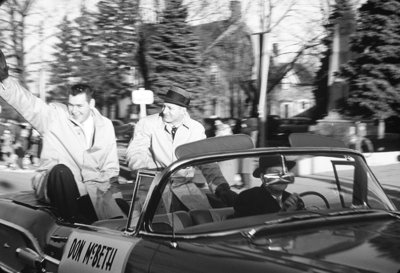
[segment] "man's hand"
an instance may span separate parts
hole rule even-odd
[[[1,82],[9,76],[8,72],[8,68],[5,57],[3,53],[0,48],[0,82]]]
[[[302,200],[297,193],[293,193],[284,201],[281,211],[294,211],[304,209],[304,204]]]
[[[219,185],[218,185],[215,191],[215,195],[221,199],[227,206],[233,206],[235,200],[237,196],[237,193],[231,190],[229,184],[227,183],[223,183]]]

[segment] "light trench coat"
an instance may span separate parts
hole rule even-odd
[[[87,150],[84,132],[80,124],[72,120],[66,105],[59,103],[46,103],[21,86],[17,81],[7,78],[0,86],[0,96],[20,113],[42,136],[43,146],[41,154],[41,164],[33,178],[32,185],[38,197],[48,201],[46,186],[48,173],[55,164],[63,164],[71,169],[81,195],[89,194],[99,219],[111,218],[123,215],[110,192],[110,179],[119,177],[119,165],[114,128],[111,121],[100,114],[96,109],[92,109],[95,129],[93,145]]]
[[[129,145],[126,152],[127,163],[131,170],[137,170],[142,168],[146,168],[162,170],[176,160],[175,150],[178,146],[206,138],[204,126],[199,122],[191,119],[189,115],[186,115],[181,126],[177,130],[173,140],[170,126],[164,123],[160,114],[154,114],[146,117],[139,120],[135,127],[134,136]],[[202,182],[206,183],[213,193],[217,186],[223,183],[227,183],[221,172],[218,164],[204,164],[199,177],[199,170],[189,169],[182,170],[177,175],[187,178],[176,184],[172,190],[177,197],[190,209],[200,205],[205,209],[210,208],[207,198],[194,183],[189,183],[194,177]],[[171,199],[164,202],[170,203]]]
[[[162,169],[164,168],[176,160],[175,149],[180,145],[206,138],[204,126],[201,123],[192,119],[187,114],[185,117],[182,124],[177,131],[174,139],[172,139],[171,131],[171,127],[164,123],[160,114],[153,114],[140,119],[135,127],[133,139],[131,141],[126,151],[126,156],[128,165],[131,170],[137,170],[141,168],[158,169]]]

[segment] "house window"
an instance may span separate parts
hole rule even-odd
[[[308,100],[300,100],[299,102],[300,110],[306,110],[310,108],[310,101]]]
[[[219,74],[218,68],[217,65],[213,64],[210,67],[210,83],[212,84],[216,84],[218,82]]]
[[[291,103],[282,103],[281,106],[281,111],[283,118],[289,118],[292,114]]]

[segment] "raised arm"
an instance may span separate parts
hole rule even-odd
[[[41,133],[44,132],[47,121],[48,115],[50,108],[45,102],[35,96],[21,85],[18,81],[10,78],[8,74],[8,67],[4,55],[0,49],[0,96],[18,112],[37,130]]]

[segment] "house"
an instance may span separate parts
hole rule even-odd
[[[210,115],[215,115],[223,118],[228,117],[239,118],[257,116],[257,109],[259,97],[257,82],[252,79],[252,74],[257,63],[258,54],[254,50],[258,46],[252,43],[256,41],[252,37],[252,33],[242,19],[241,12],[241,1],[230,1],[231,17],[226,20],[212,22],[205,24],[194,26],[194,31],[199,37],[203,54],[203,64],[208,67],[209,78],[214,96],[209,106]],[[304,65],[296,63],[284,63],[279,60],[278,44],[274,44],[270,64],[268,80],[267,110],[269,115],[277,115],[284,119],[300,115],[307,116],[315,104],[313,89],[313,75]]]
[[[282,118],[301,117],[307,117],[311,118],[311,111],[315,104],[315,100],[313,91],[314,87],[313,82],[314,79],[312,74],[304,65],[297,63],[282,63],[274,61],[273,56],[270,66],[268,81],[269,90],[267,98],[267,107],[269,115],[277,115]]]
[[[251,38],[251,32],[242,19],[241,12],[241,2],[235,0],[230,2],[231,15],[227,20],[216,21],[204,24],[193,26],[194,33],[199,37],[202,54],[203,64],[208,74],[212,97],[209,104],[206,107],[205,116],[215,115],[225,119],[226,117],[239,118],[249,116],[255,99],[255,91],[250,85],[254,60],[253,48]]]
[[[226,19],[192,26],[193,32],[198,36],[202,58],[202,64],[208,76],[210,89],[207,95],[210,99],[204,107],[203,117],[217,116],[221,118],[239,118],[256,117],[259,98],[257,83],[253,78],[257,55],[254,50],[258,47],[254,43],[252,32],[242,18],[241,8],[241,1],[231,0],[230,5],[231,16]],[[284,117],[290,117],[300,114],[309,109],[315,104],[311,85],[313,81],[312,76],[305,67],[299,64],[290,64],[279,62],[278,56],[272,56],[271,60],[268,86],[274,86],[269,93],[267,99],[268,114]],[[281,72],[290,67],[287,73]],[[151,24],[145,26],[151,29]],[[120,110],[127,107],[119,107]]]

